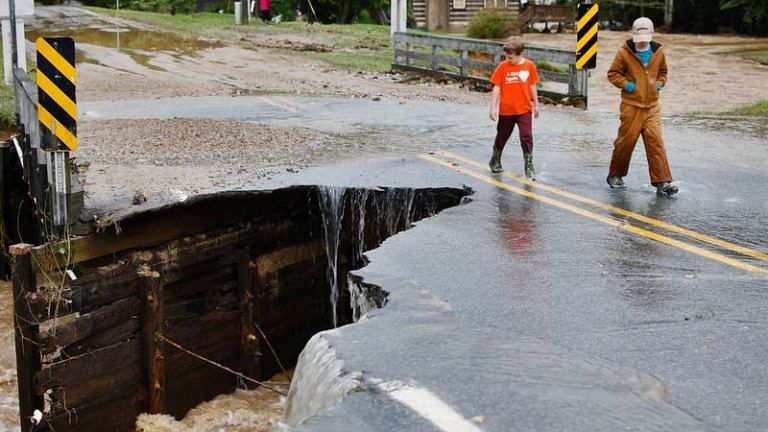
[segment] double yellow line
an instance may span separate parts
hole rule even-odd
[[[298,111],[297,107],[290,105],[281,103],[274,100],[266,96],[258,96],[257,99],[267,104],[280,109],[291,112],[296,112]]]
[[[609,217],[544,195],[514,186],[482,173],[430,155],[420,155],[422,159],[451,169],[479,180],[537,201],[543,202],[602,223],[699,255],[743,270],[768,276],[768,269],[747,263],[740,260],[639,227],[627,222]],[[700,233],[597,201],[538,182],[532,181],[515,174],[503,173],[502,175],[523,184],[578,202],[607,211],[613,214],[636,220],[645,224],[672,232],[740,254],[768,262],[768,254]],[[484,170],[487,165],[443,150],[438,155]]]

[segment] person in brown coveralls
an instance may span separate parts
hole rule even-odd
[[[632,153],[639,137],[642,133],[648,161],[651,182],[657,189],[657,196],[671,196],[678,191],[677,186],[671,184],[672,178],[663,142],[659,101],[659,96],[667,80],[667,64],[661,44],[652,40],[654,30],[652,21],[644,16],[634,21],[632,28],[632,38],[621,45],[607,73],[609,81],[621,90],[620,120],[621,122],[615,142],[607,181],[611,188],[625,188],[622,177],[627,175]]]

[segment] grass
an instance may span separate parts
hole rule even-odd
[[[4,81],[0,81],[0,128],[6,129],[16,124],[15,116],[14,95],[13,88],[5,84]],[[0,56],[0,75],[2,75],[4,80],[4,66],[2,56]]]
[[[304,22],[284,22],[279,25],[266,25],[257,20],[243,26],[235,26],[233,15],[213,13],[185,14],[173,15],[120,9],[119,16],[128,19],[153,25],[169,31],[188,36],[206,38],[237,45],[247,48],[250,40],[257,40],[258,36],[290,36],[302,39],[309,43],[319,44],[331,48],[330,52],[298,51],[286,51],[298,56],[307,56],[323,60],[334,65],[348,69],[380,72],[389,70],[393,55],[388,26],[367,24],[340,25],[336,24],[319,24],[309,25]],[[85,8],[104,15],[115,15],[115,10],[95,7]]]
[[[748,106],[731,111],[729,114],[742,115],[764,116],[768,117],[768,100],[764,100],[750,106]]]
[[[741,51],[729,52],[728,55],[733,55],[741,57],[759,62],[763,64],[768,64],[768,49],[763,49],[761,50],[755,50]]]
[[[561,73],[569,73],[569,66],[566,64],[556,63],[544,61],[540,61],[537,63],[537,67],[539,70],[543,70]]]

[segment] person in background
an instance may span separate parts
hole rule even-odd
[[[623,177],[627,175],[632,154],[639,136],[642,135],[647,157],[651,182],[656,188],[657,196],[670,196],[678,192],[678,188],[673,183],[662,136],[661,115],[659,96],[667,81],[667,65],[662,45],[652,40],[654,31],[653,23],[649,18],[642,17],[635,20],[632,27],[632,37],[621,45],[607,73],[608,80],[621,90],[620,124],[612,155],[607,182],[611,188],[625,188]]]
[[[498,65],[493,74],[490,81],[494,84],[489,116],[492,121],[498,120],[497,127],[497,134],[495,139],[489,166],[493,173],[498,173],[503,171],[501,160],[503,150],[515,127],[518,126],[520,142],[523,151],[524,167],[526,177],[533,179],[535,175],[533,163],[533,118],[539,116],[539,106],[536,85],[539,81],[537,70],[532,61],[523,57],[524,43],[522,39],[516,36],[507,41],[503,48],[507,58]]]
[[[271,20],[271,11],[270,13],[271,5],[271,0],[259,0],[259,16],[264,23],[269,23]]]

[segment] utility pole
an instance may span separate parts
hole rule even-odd
[[[12,67],[12,74],[14,69],[18,67],[18,56],[17,49],[18,43],[17,39],[16,22],[16,17],[15,0],[8,0],[9,4],[9,13],[11,33],[11,45]]]
[[[34,4],[32,0],[0,0],[0,26],[2,29],[2,39],[5,83],[10,85],[13,81],[13,70],[19,68],[26,71],[26,55],[24,39],[24,23],[23,18],[34,16]]]

